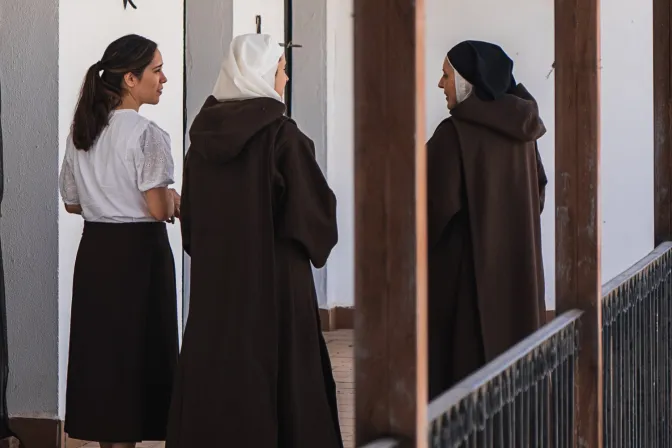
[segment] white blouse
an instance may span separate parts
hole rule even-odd
[[[109,124],[102,132],[89,151],[75,149],[71,135],[68,137],[66,151],[61,170],[59,182],[60,192],[65,204],[79,204],[82,208],[82,216],[86,221],[115,223],[134,222],[149,222],[156,221],[150,213],[143,193],[154,188],[165,187],[174,183],[174,168],[169,135],[154,123],[133,110],[118,110],[112,112]]]

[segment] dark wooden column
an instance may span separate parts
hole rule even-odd
[[[654,36],[653,40],[654,88],[654,207],[655,241],[656,245],[672,239],[672,96],[671,27],[672,23],[671,16],[672,1],[668,0],[653,0],[653,22]]]
[[[412,447],[426,447],[425,418],[427,400],[426,369],[426,230],[424,104],[424,0],[354,0],[355,98],[355,281],[356,439],[358,447],[385,436],[399,437]]]
[[[555,172],[556,202],[556,293],[557,311],[562,312],[572,309],[584,310],[581,329],[581,349],[576,387],[578,407],[577,426],[579,447],[601,448],[602,444],[601,286],[600,265],[601,228],[599,175],[600,165],[600,57],[599,0],[555,0],[556,165]]]

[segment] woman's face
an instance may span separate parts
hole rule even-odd
[[[127,92],[139,105],[148,104],[154,105],[159,103],[160,97],[162,95],[163,85],[168,81],[163,72],[163,61],[161,52],[157,49],[155,53],[152,61],[145,69],[141,78],[138,78],[131,73],[126,74],[124,78]]]
[[[458,105],[457,98],[455,82],[455,72],[448,59],[444,59],[443,68],[442,67],[443,72],[440,80],[438,86],[440,88],[443,90],[446,98],[447,104],[448,109],[452,109]]]
[[[286,85],[289,79],[286,73],[286,59],[284,54],[283,54],[278,64],[277,71],[275,77],[275,90],[281,97],[284,96]]]

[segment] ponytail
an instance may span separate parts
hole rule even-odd
[[[122,102],[120,96],[107,88],[100,74],[100,63],[96,63],[89,68],[86,74],[74,117],[72,129],[72,136],[75,147],[82,150],[87,151],[92,147],[95,141],[102,131],[108,125],[110,112]]]
[[[85,151],[90,150],[97,138],[109,123],[110,113],[121,104],[123,95],[122,86],[126,74],[131,73],[140,79],[145,69],[151,62],[158,45],[150,40],[138,35],[127,35],[111,43],[106,50],[102,60],[92,65],[87,71],[76,108],[72,125],[72,135],[74,146],[78,149]]]

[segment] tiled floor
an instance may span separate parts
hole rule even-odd
[[[329,349],[334,376],[337,386],[337,394],[341,431],[343,436],[345,448],[354,448],[355,389],[354,378],[354,355],[353,330],[339,330],[341,331],[328,332],[324,334]]]
[[[325,337],[330,353],[335,380],[337,384],[337,392],[339,415],[345,448],[354,448],[354,400],[355,396],[354,383],[354,371],[353,332],[349,330],[338,331],[325,333]],[[66,444],[67,448],[88,448],[99,447],[98,443],[88,443],[70,439]],[[165,444],[158,442],[146,442],[138,445],[138,448],[163,448]]]
[[[161,442],[144,442],[142,443],[137,445],[136,448],[163,448],[165,443]],[[95,443],[89,443],[82,446],[84,447],[82,448],[99,447],[99,444]]]

